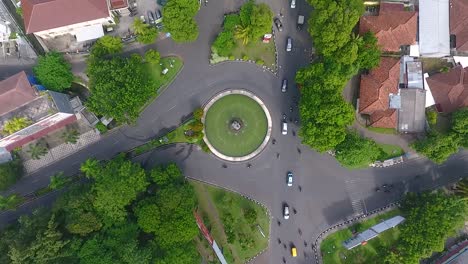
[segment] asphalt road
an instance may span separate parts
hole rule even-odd
[[[149,48],[156,48],[164,55],[174,54],[184,58],[184,68],[174,82],[151,104],[144,111],[134,126],[125,126],[103,137],[100,141],[21,180],[8,192],[29,193],[48,184],[50,175],[61,170],[68,175],[76,174],[80,164],[88,158],[109,159],[118,153],[139,145],[151,138],[163,135],[167,131],[175,127],[190,114],[193,109],[205,103],[215,94],[228,88],[240,88],[250,90],[262,99],[273,117],[273,137],[278,142],[274,145],[270,143],[262,153],[251,161],[252,167],[247,169],[246,163],[228,163],[188,145],[173,145],[143,155],[137,158],[146,168],[171,161],[177,162],[188,177],[208,182],[246,195],[264,204],[272,212],[270,248],[253,262],[258,263],[282,263],[283,256],[288,263],[313,263],[311,244],[318,234],[329,226],[357,214],[362,214],[397,200],[407,191],[417,191],[443,185],[468,174],[468,152],[460,152],[443,165],[437,166],[424,159],[413,160],[388,168],[349,171],[341,167],[333,157],[315,152],[300,144],[300,140],[290,132],[299,130],[296,125],[291,124],[288,136],[281,135],[280,120],[283,112],[294,119],[298,117],[297,106],[291,114],[289,109],[298,93],[293,80],[297,69],[307,64],[310,56],[311,41],[306,31],[298,32],[295,27],[298,12],[307,16],[310,10],[303,1],[298,1],[296,9],[290,10],[288,1],[275,1],[269,4],[277,15],[283,7],[283,31],[276,36],[280,67],[278,77],[252,64],[237,62],[224,63],[214,66],[208,64],[210,53],[209,47],[222,24],[223,13],[237,10],[242,1],[210,1],[207,7],[203,5],[197,17],[201,34],[196,42],[187,44],[176,44],[167,38],[152,45],[128,51],[125,53],[142,52]],[[53,196],[34,201],[18,211],[0,214],[0,227],[17,218],[19,214],[28,212],[36,206],[50,204]],[[0,66],[0,77],[6,77],[31,65],[13,66]],[[391,193],[375,192],[375,188],[385,183],[395,185]],[[84,61],[73,61],[74,73],[82,73],[85,68]],[[294,50],[289,53],[285,53],[286,36],[293,37]],[[289,170],[294,172],[294,187],[286,187],[286,174]],[[289,220],[283,220],[282,207],[285,202],[290,206],[291,216]],[[284,77],[289,80],[289,90],[285,94],[280,91],[281,81]],[[296,245],[299,255],[296,259],[290,258],[290,245]],[[223,163],[227,164],[228,168],[222,168]],[[280,153],[280,158],[276,159],[276,153]]]

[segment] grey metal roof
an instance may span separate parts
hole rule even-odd
[[[408,62],[406,63],[407,73],[407,82],[408,88],[415,88],[422,89],[424,88],[423,84],[422,63],[419,61],[411,61],[413,62]]]
[[[74,114],[74,112],[70,103],[70,99],[68,95],[61,93],[60,93],[53,91],[48,91],[48,92],[52,98],[59,112]]]
[[[425,90],[417,89],[400,89],[401,101],[401,107],[398,114],[398,131],[405,133],[415,133],[424,132],[426,123],[425,114]]]
[[[373,230],[378,233],[381,233],[387,230],[396,226],[401,223],[406,219],[401,216],[396,216],[392,218],[391,218],[380,223],[370,228]]]
[[[397,94],[389,94],[389,108],[392,109],[400,109],[401,107],[401,96]]]

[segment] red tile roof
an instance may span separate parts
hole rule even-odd
[[[397,123],[396,111],[389,109],[389,93],[398,94],[398,87],[400,71],[400,60],[394,58],[382,57],[380,63],[379,67],[373,70],[367,75],[361,75],[359,107],[359,113],[363,114],[367,114],[371,116],[371,123],[373,126],[384,127],[390,127],[395,128]]]
[[[468,51],[468,1],[458,0],[450,0],[450,19],[449,23],[450,27],[450,34],[456,35],[456,49],[459,51]]]
[[[378,39],[378,43],[384,51],[397,52],[400,50],[400,46],[405,45],[411,45],[416,42],[417,22],[417,12],[401,11],[394,11],[390,7],[387,11],[384,7],[378,16],[363,16],[360,21],[359,28],[360,35],[372,30]]]
[[[34,100],[38,95],[35,90],[30,84],[24,71],[23,71],[0,82],[0,116],[5,114],[17,108]]]
[[[110,0],[110,3],[111,9],[119,9],[128,7],[128,3],[127,0]]]
[[[380,5],[379,10],[380,8],[380,12],[397,11],[405,11],[404,8],[404,4],[402,3],[389,3],[381,2]]]
[[[83,22],[109,17],[109,12],[106,0],[22,0],[23,15],[26,33],[33,33]]]
[[[463,68],[462,66],[458,66],[445,73],[439,73],[432,76],[426,79],[432,94],[437,105],[439,110],[446,113],[449,113],[463,107],[468,107],[468,68]]]

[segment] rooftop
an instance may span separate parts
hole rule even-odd
[[[26,73],[22,71],[0,82],[0,116],[1,116],[17,108],[34,100],[38,97],[38,93],[36,91],[31,85],[28,80]]]
[[[75,24],[88,21],[109,17],[109,12],[107,2],[106,0],[22,0],[23,15],[26,32],[27,34]]]
[[[468,107],[468,76],[467,72],[468,68],[464,68],[460,65],[444,73],[438,73],[427,78],[426,79],[428,85],[434,98],[438,110],[442,112],[449,113],[463,107]]]
[[[421,0],[419,3],[419,38],[420,52],[421,56],[432,57],[442,57],[450,55],[450,44],[449,21],[449,0]]]
[[[450,34],[456,35],[455,48],[459,51],[463,51],[468,52],[468,2],[461,0],[450,0],[449,6],[450,18],[449,25],[450,23]]]
[[[401,101],[401,107],[398,114],[398,131],[404,133],[419,133],[424,132],[425,128],[426,121],[425,116],[425,90],[421,89],[415,89],[406,88],[400,89]]]

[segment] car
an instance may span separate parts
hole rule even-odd
[[[293,173],[289,171],[287,174],[287,186],[291,187],[293,184]]]
[[[156,9],[155,14],[155,23],[157,24],[161,23],[163,18],[162,19],[162,14],[160,10],[158,9]]]
[[[149,24],[155,24],[155,17],[153,12],[149,10],[147,13]]]
[[[287,91],[287,79],[283,79],[282,83],[281,90],[283,93]]]
[[[144,15],[142,15],[141,14],[140,19],[143,23],[146,23],[146,20]]]
[[[290,6],[291,8],[295,8],[296,6],[296,0],[291,0],[291,5]]]
[[[286,51],[289,52],[293,51],[292,50],[292,39],[293,38],[289,37],[287,39]]]
[[[283,211],[283,215],[284,219],[287,219],[285,220],[289,219],[289,209],[288,205],[285,204],[284,207]]]
[[[275,24],[279,32],[280,30],[280,33],[283,29],[283,27],[282,23],[279,18],[275,18],[274,21]]]
[[[297,257],[297,251],[296,247],[292,246],[291,249],[291,256],[293,257]]]
[[[283,121],[282,124],[282,133],[283,135],[287,135],[288,131],[288,126],[286,121]]]

